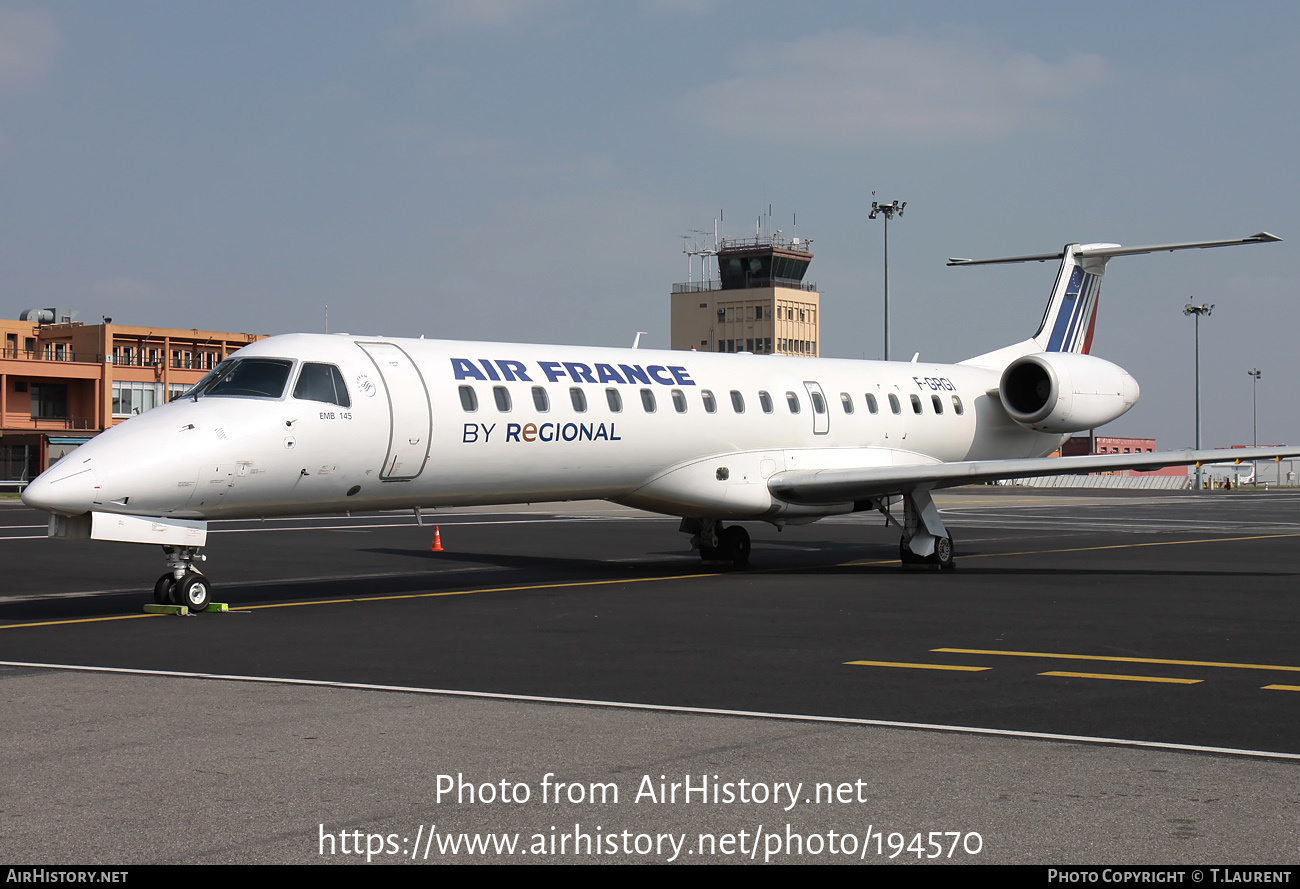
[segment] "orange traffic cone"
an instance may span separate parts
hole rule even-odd
[[[435,533],[429,552],[444,552],[440,537],[440,530],[439,526],[435,526]]]

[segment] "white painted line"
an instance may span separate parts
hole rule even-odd
[[[868,726],[1056,741],[1210,754],[1300,760],[1300,754],[1292,753],[1112,738],[949,725],[854,718],[650,704],[414,687],[317,680],[239,675],[7,661],[0,661],[0,666],[196,679],[217,680],[446,696],[491,700],[556,704],[660,712]]]

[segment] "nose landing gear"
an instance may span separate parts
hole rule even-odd
[[[155,604],[173,604],[187,607],[192,612],[203,612],[210,604],[211,585],[207,578],[195,567],[194,562],[206,560],[206,556],[198,552],[198,547],[163,545],[163,552],[169,568],[168,572],[159,577],[154,586],[153,594]]]

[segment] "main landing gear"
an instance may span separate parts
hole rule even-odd
[[[736,567],[743,567],[749,564],[751,545],[750,537],[744,528],[736,525],[724,527],[720,520],[683,518],[679,530],[692,534],[691,546],[699,550],[701,562],[708,564],[730,563]]]
[[[154,603],[159,604],[172,604],[185,606],[192,612],[201,612],[207,609],[210,602],[211,586],[207,578],[195,567],[194,562],[206,560],[206,556],[199,553],[197,547],[163,545],[163,549],[169,570],[157,579],[154,588]]]
[[[928,490],[914,490],[903,493],[904,521],[901,526],[887,508],[882,506],[881,511],[887,519],[901,529],[903,535],[899,543],[900,560],[903,565],[925,565],[933,569],[950,570],[955,568],[953,539],[944,526]]]

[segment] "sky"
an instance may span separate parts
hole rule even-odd
[[[945,259],[1050,252],[1070,242],[1158,243],[1276,233],[1284,243],[1113,259],[1103,285],[1093,352],[1130,370],[1142,386],[1142,401],[1105,433],[1157,438],[1161,449],[1194,443],[1193,325],[1184,305],[1214,303],[1201,336],[1205,446],[1252,441],[1252,377],[1258,367],[1259,442],[1300,443],[1298,312],[1291,284],[1300,261],[1296,150],[1300,142],[1300,5],[1285,3],[1092,2],[1083,7],[1036,2],[762,2],[758,0],[404,0],[363,4],[330,0],[100,3],[0,1],[0,318],[47,305],[79,309],[81,320],[261,333],[325,330],[334,332],[625,346],[644,330],[643,346],[667,348],[670,286],[689,277],[682,235],[698,229],[745,237],[771,206],[770,228],[813,240],[810,274],[821,290],[823,356],[878,359],[883,351],[883,221],[867,219],[871,200],[908,202],[889,228],[893,357],[954,362],[1024,338],[1035,331],[1055,275],[1050,263],[949,269]]]

